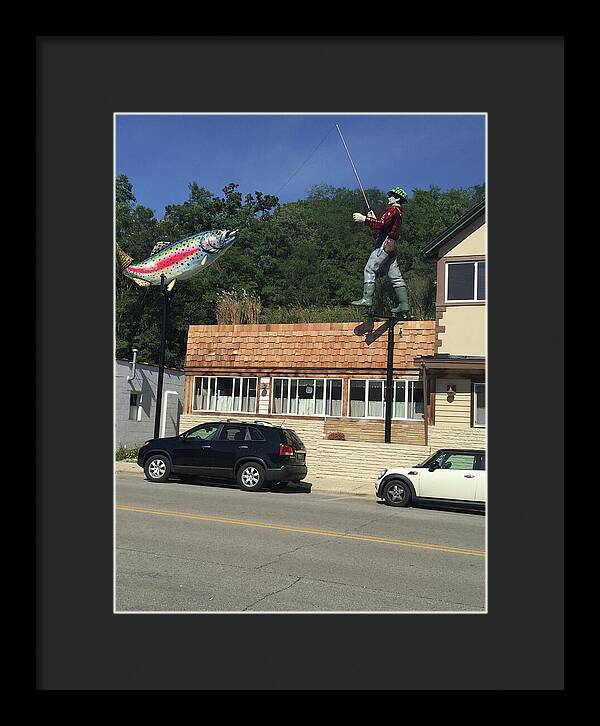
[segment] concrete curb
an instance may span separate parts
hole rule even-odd
[[[316,477],[300,484],[299,486],[309,486],[312,491],[350,496],[375,497],[375,480],[371,483],[358,483],[349,481],[345,478],[331,477]],[[134,461],[115,461],[115,472],[124,472],[138,474],[140,478],[144,478],[144,474],[141,468]]]

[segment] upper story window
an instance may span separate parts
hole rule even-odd
[[[204,376],[195,378],[195,385],[193,411],[238,412],[247,412],[252,413],[256,412],[257,378],[242,378]]]
[[[450,262],[446,264],[446,302],[465,302],[484,301],[486,297],[485,274],[485,260],[468,262]]]

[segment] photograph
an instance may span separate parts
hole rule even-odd
[[[487,215],[495,197],[488,197],[488,113],[475,109],[455,112],[174,112],[118,111],[113,112],[114,332],[113,421],[114,427],[113,614],[345,615],[362,614],[486,615],[488,611],[488,548],[487,443],[488,410]]]

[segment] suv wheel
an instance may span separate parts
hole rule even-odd
[[[237,473],[237,481],[240,488],[245,491],[259,491],[263,487],[265,479],[265,473],[264,468],[259,464],[252,461],[241,466]]]
[[[412,497],[410,488],[406,483],[400,480],[392,480],[385,485],[383,492],[383,497],[386,504],[397,507],[405,507],[409,505]]]
[[[144,465],[144,470],[147,480],[155,482],[162,482],[168,480],[170,473],[170,463],[167,457],[159,454],[155,454],[148,457]]]

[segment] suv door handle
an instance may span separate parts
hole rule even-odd
[[[473,478],[476,476],[474,475],[464,475],[465,478]]]
[[[211,447],[211,445],[204,445],[200,447],[203,449],[210,449]]]
[[[247,449],[249,448],[248,445],[241,445],[237,447],[240,449]]]

